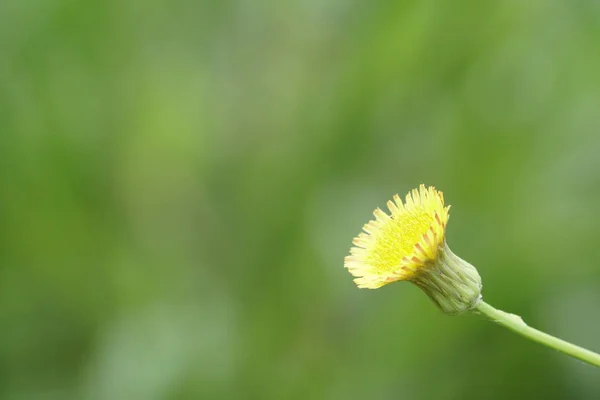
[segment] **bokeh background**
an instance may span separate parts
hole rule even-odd
[[[455,252],[479,268],[487,302],[519,314],[532,325],[600,351],[600,223],[600,4],[596,1],[399,1],[317,0],[287,1],[5,0],[0,3],[0,399],[108,399],[597,399],[600,395],[600,372],[473,316],[445,317],[414,286],[400,282],[375,291],[357,290],[342,263],[352,240],[377,206],[423,182],[440,188],[453,206],[447,239]]]

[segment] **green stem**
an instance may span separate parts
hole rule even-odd
[[[600,367],[600,354],[575,345],[547,334],[538,330],[528,326],[519,316],[496,309],[482,300],[476,305],[475,309],[495,322],[529,339],[595,366]]]

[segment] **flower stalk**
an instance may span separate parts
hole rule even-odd
[[[474,311],[483,315],[502,326],[526,338],[536,342],[597,367],[600,367],[600,355],[594,352],[555,337],[527,325],[520,316],[504,312],[495,308],[483,301],[479,301]]]

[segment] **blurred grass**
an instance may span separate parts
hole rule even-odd
[[[0,399],[208,399],[404,398],[408,399],[595,398],[600,391],[598,373],[473,317],[445,318],[413,286],[398,284],[375,291],[357,291],[342,264],[352,239],[377,205],[424,182],[439,187],[453,206],[448,238],[455,252],[480,268],[488,302],[521,315],[532,325],[599,351],[600,321],[597,317],[599,270],[595,255],[598,240],[600,88],[599,7],[595,2],[475,2],[352,1],[256,2],[8,0],[0,6]]]

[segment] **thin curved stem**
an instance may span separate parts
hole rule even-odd
[[[519,316],[502,311],[495,308],[481,300],[474,309],[497,323],[529,339],[534,341],[595,366],[600,368],[600,354],[575,345],[560,339],[528,326]]]

